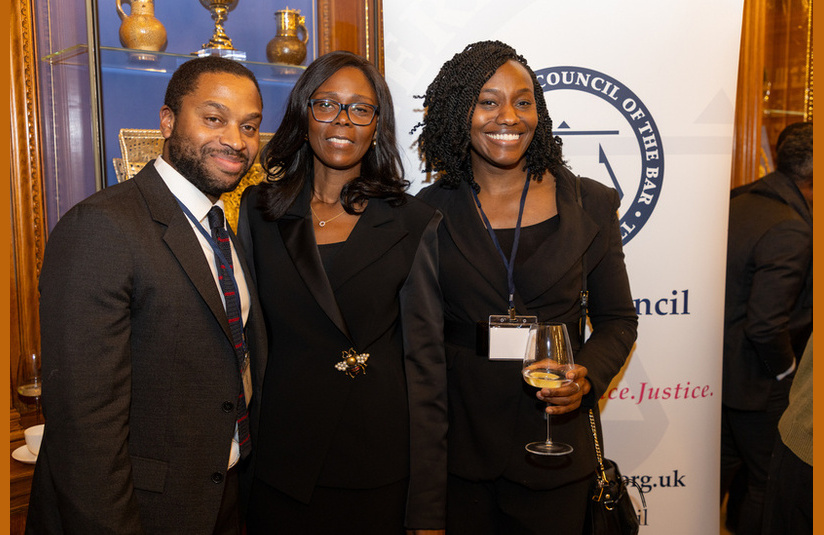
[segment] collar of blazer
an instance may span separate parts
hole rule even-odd
[[[524,304],[544,292],[558,281],[575,263],[579,262],[598,232],[598,225],[577,202],[575,195],[575,175],[564,169],[556,178],[556,199],[559,217],[559,229],[545,240],[514,273],[516,289],[516,307],[519,313],[526,313]],[[462,181],[457,189],[449,192],[442,208],[445,227],[453,241],[472,267],[477,270],[500,294],[502,300],[506,301],[507,281],[506,270],[476,208],[468,183]],[[479,259],[495,259],[495,261],[479,261]],[[586,198],[586,190],[581,194]]]
[[[338,303],[335,292],[348,281],[355,278],[363,269],[377,261],[391,248],[401,241],[409,233],[398,223],[395,210],[383,199],[371,199],[345,244],[338,253],[334,268],[329,277],[324,269],[316,244],[309,205],[311,198],[311,186],[308,182],[292,206],[278,223],[278,227],[289,255],[314,298],[329,317],[345,336],[357,346],[345,321],[346,302]],[[365,288],[374,281],[364,281]]]
[[[777,199],[789,205],[811,226],[813,225],[812,216],[806,201],[791,177],[779,171],[776,171],[767,175],[760,180],[753,183],[753,187],[750,191],[754,193]]]
[[[232,341],[232,336],[222,301],[213,275],[188,219],[180,208],[171,192],[155,169],[151,160],[131,181],[136,185],[145,201],[148,211],[155,222],[165,227],[163,239],[186,273],[220,324],[228,339]]]

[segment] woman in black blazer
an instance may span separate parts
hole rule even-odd
[[[440,278],[444,301],[449,410],[447,530],[450,535],[540,533],[581,534],[584,521],[588,487],[597,463],[587,415],[624,363],[636,337],[637,318],[630,295],[617,218],[618,193],[591,180],[576,177],[564,166],[559,139],[554,137],[540,85],[525,59],[501,42],[480,42],[469,46],[445,64],[426,92],[419,146],[428,171],[440,173],[439,180],[418,195],[443,213],[445,219],[439,230]],[[489,316],[507,314],[511,306],[518,315],[567,323],[577,364],[568,387],[536,391],[521,379],[521,361],[494,360],[487,348]],[[572,445],[575,452],[561,457],[541,457],[525,452],[524,445],[543,437],[542,410],[552,413],[552,439]],[[590,297],[589,310],[593,333],[582,348],[577,335],[584,268]],[[513,247],[517,247],[511,288],[503,256],[509,261]]]
[[[378,71],[364,59],[348,52],[332,52],[311,63],[292,90],[282,124],[261,155],[270,180],[244,193],[238,230],[256,277],[271,347],[257,414],[253,412],[253,477],[247,523],[248,533],[375,533],[442,533],[445,513],[446,449],[446,395],[441,303],[437,277],[437,230],[441,215],[422,202],[405,194],[406,185],[395,140],[393,106],[387,85]]]

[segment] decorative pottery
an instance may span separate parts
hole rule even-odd
[[[154,0],[116,0],[117,11],[122,21],[119,31],[120,40],[124,47],[131,49],[154,51],[160,51],[164,49],[167,41],[167,35],[165,27],[154,15]],[[123,11],[122,4],[129,4],[131,8],[128,15]]]
[[[300,10],[290,9],[277,10],[274,15],[276,21],[277,31],[276,36],[267,44],[266,53],[268,61],[272,63],[281,63],[295,65],[300,65],[306,57],[306,45],[308,41],[308,32],[305,25],[305,17],[300,15]],[[297,36],[302,32],[302,37]]]

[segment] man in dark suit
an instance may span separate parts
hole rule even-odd
[[[33,480],[26,533],[188,533],[240,533],[237,468],[248,459],[248,421],[244,414],[260,386],[266,351],[260,309],[249,272],[222,218],[220,194],[234,189],[258,154],[262,102],[255,76],[238,62],[211,56],[185,62],[172,76],[160,114],[161,131],[166,140],[161,158],[151,161],[132,179],[92,195],[63,216],[50,236],[40,277],[43,404],[47,425]]]
[[[812,212],[813,144],[811,123],[796,123],[787,127],[779,137],[777,145],[777,170],[752,184],[734,190],[730,206],[729,222],[723,374],[721,481],[723,495],[738,470],[745,470],[747,484],[739,514],[733,507],[728,509],[729,521],[738,534],[760,533],[766,480],[779,419],[788,403],[788,395],[794,371],[812,327]],[[732,492],[730,502],[736,502]]]

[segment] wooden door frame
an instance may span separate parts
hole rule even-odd
[[[345,50],[357,53],[373,63],[380,71],[384,73],[383,24],[382,0],[317,0],[318,54],[321,55],[336,50]]]
[[[47,235],[46,216],[44,206],[37,72],[37,51],[34,35],[32,0],[13,0],[11,4],[11,34],[10,38],[11,96],[10,114],[11,126],[10,160],[11,270],[10,314],[11,318],[10,341],[10,376],[13,385],[15,380],[17,363],[20,354],[39,351],[39,296],[37,286]],[[12,388],[10,394],[15,401]]]
[[[766,0],[745,0],[744,4],[741,34],[737,91],[735,106],[734,139],[731,178],[731,188],[751,182],[759,178],[758,153],[761,144],[760,133],[763,110],[763,88],[766,16]]]

